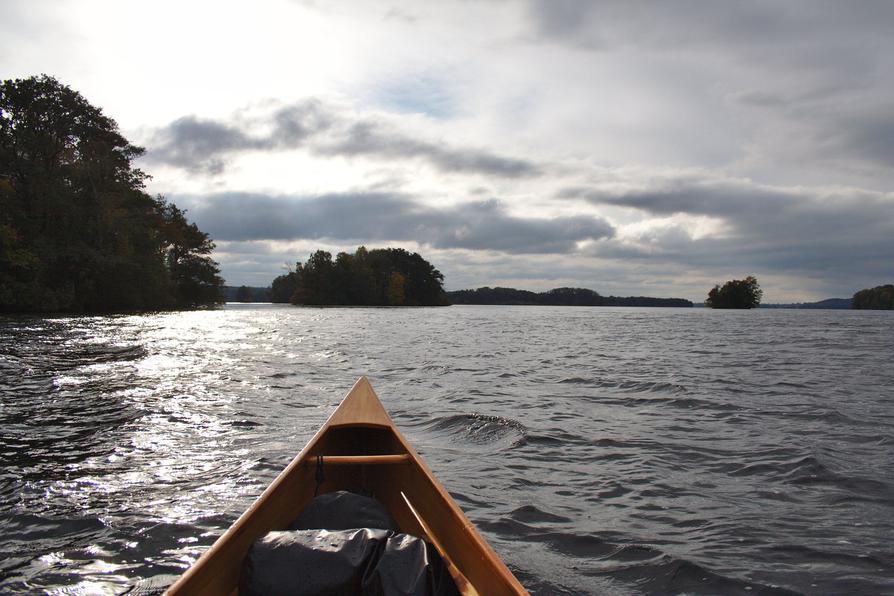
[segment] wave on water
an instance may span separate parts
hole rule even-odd
[[[499,416],[486,415],[477,413],[468,413],[437,417],[423,424],[422,429],[437,436],[445,436],[458,439],[470,443],[480,445],[492,445],[498,443],[516,443],[525,439],[527,428],[519,421]]]

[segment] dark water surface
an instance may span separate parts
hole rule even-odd
[[[0,319],[0,592],[114,593],[162,588],[195,559],[253,500],[315,432],[360,374],[368,375],[397,424],[521,581],[536,594],[737,593],[894,593],[894,314],[885,312],[524,307],[453,307],[445,309],[306,309],[265,306],[230,306],[222,311],[111,317]]]

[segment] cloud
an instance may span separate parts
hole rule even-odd
[[[449,207],[436,208],[423,205],[407,195],[369,192],[308,197],[286,197],[244,193],[225,193],[201,197],[171,197],[180,205],[189,208],[189,216],[216,240],[231,241],[279,240],[288,241],[307,239],[364,243],[368,242],[407,241],[439,249],[466,249],[484,251],[501,251],[517,254],[559,254],[574,252],[580,242],[610,238],[615,229],[603,219],[591,216],[521,217],[509,214],[501,203],[494,200],[463,203]]]
[[[345,156],[356,156],[360,155],[392,160],[396,158],[408,160],[423,158],[441,172],[480,173],[511,178],[539,175],[540,167],[528,161],[503,157],[482,150],[470,149],[454,149],[445,145],[413,138],[390,130],[382,123],[368,120],[354,123],[326,144],[319,146],[318,150],[323,154]]]
[[[193,115],[181,117],[164,127],[153,132],[148,141],[149,150],[146,158],[151,162],[166,164],[191,171],[219,175],[225,168],[227,158],[241,152],[278,150],[298,148],[310,137],[331,126],[332,118],[320,102],[310,99],[276,109],[261,118],[232,117],[228,122],[199,118]],[[257,130],[266,130],[267,133],[257,134]]]
[[[764,1],[729,3],[692,0],[670,3],[654,0],[640,2],[569,0],[531,0],[527,5],[528,38],[545,47],[571,48],[595,65],[620,64],[625,68],[612,81],[624,80],[627,72],[638,73],[642,78],[620,83],[632,103],[654,95],[675,108],[653,118],[639,111],[655,134],[651,142],[655,146],[666,119],[687,119],[691,131],[673,131],[679,154],[695,158],[687,164],[730,166],[773,183],[857,184],[879,189],[891,188],[892,121],[890,117],[894,75],[894,41],[889,24],[894,21],[894,3],[869,0],[856,7],[835,1],[795,0],[783,3]],[[702,153],[693,152],[705,138],[726,140]],[[640,164],[648,155],[649,143],[637,146]],[[722,163],[710,162],[711,150],[723,157]]]
[[[780,4],[771,0],[729,4],[698,0],[685,0],[671,4],[658,0],[646,0],[632,4],[623,0],[604,0],[600,2],[585,0],[529,0],[528,17],[532,33],[539,38],[601,50],[625,46],[675,50],[701,49],[708,46],[727,52],[739,52],[754,56],[762,55],[782,63],[813,63],[823,52],[823,47],[839,51],[847,45],[862,56],[874,50],[857,37],[880,39],[888,37],[888,24],[894,16],[894,7],[884,0],[866,1],[856,10],[833,0],[796,0]]]
[[[821,145],[826,152],[836,155],[848,155],[862,158],[879,166],[890,168],[894,165],[894,118],[891,114],[890,106],[886,106],[881,113],[873,113],[867,110],[830,118],[822,136],[825,137],[825,142]]]
[[[894,217],[894,194],[832,187],[775,187],[696,170],[651,172],[640,170],[600,170],[588,184],[569,185],[556,193],[567,213],[582,212],[581,202],[592,212],[604,212],[606,217],[589,215],[521,216],[508,211],[505,203],[496,200],[470,201],[444,207],[425,204],[415,195],[382,190],[307,196],[230,193],[172,197],[201,228],[223,243],[300,242],[306,245],[410,244],[426,254],[443,254],[456,273],[449,287],[457,288],[464,281],[486,285],[509,283],[542,289],[554,283],[578,285],[617,293],[669,295],[700,299],[685,288],[753,274],[778,284],[768,295],[803,300],[818,292],[818,297],[845,296],[862,287],[879,283],[894,274]]]
[[[227,160],[244,153],[262,151],[284,151],[302,148],[319,155],[353,158],[361,157],[393,163],[396,159],[411,162],[423,160],[441,173],[478,174],[509,178],[531,177],[542,174],[541,167],[527,160],[504,156],[478,148],[460,147],[403,132],[392,120],[375,113],[358,114],[334,105],[327,105],[316,99],[307,99],[293,104],[279,107],[261,114],[237,113],[226,122],[189,116],[182,117],[153,132],[149,138],[147,160],[193,171],[219,174],[226,168]]]
[[[634,262],[644,260],[671,262],[708,271],[724,272],[728,275],[743,275],[756,269],[802,278],[825,279],[830,287],[846,294],[874,280],[891,278],[894,268],[890,255],[894,254],[894,194],[847,188],[782,188],[760,185],[747,180],[688,174],[683,176],[653,179],[647,187],[623,189],[568,187],[557,194],[566,199],[582,199],[596,205],[630,208],[657,219],[659,223],[640,227],[638,234],[619,233],[615,239],[595,245],[592,253],[602,257]],[[714,233],[696,237],[673,219],[681,216],[714,218],[723,225]]]
[[[269,124],[272,128],[268,141],[263,148],[293,148],[300,147],[308,139],[319,133],[328,129],[334,125],[337,119],[335,114],[319,100],[310,98],[278,108],[272,114]]]
[[[195,172],[204,172],[216,175],[224,170],[224,163],[222,156],[228,152],[256,147],[258,144],[238,129],[223,123],[198,118],[194,116],[187,116],[175,120],[163,130],[156,133],[151,143],[153,147],[148,160],[176,166]]]

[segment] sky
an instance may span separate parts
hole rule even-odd
[[[136,165],[152,176],[146,189],[175,203],[216,242],[215,257],[229,285],[265,286],[314,251],[399,246],[418,252],[443,272],[447,290],[498,285],[539,291],[566,286],[591,288],[604,295],[680,297],[702,302],[712,285],[755,274],[764,290],[764,302],[791,302],[850,296],[860,289],[894,281],[894,1],[656,1],[513,0],[439,2],[203,1],[0,0],[0,78],[54,75],[114,119],[127,139],[147,149]]]

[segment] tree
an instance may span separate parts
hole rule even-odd
[[[253,302],[255,299],[252,290],[248,287],[243,285],[238,288],[236,294],[236,300],[239,302],[246,303]]]
[[[219,266],[208,256],[216,247],[207,234],[199,230],[196,224],[187,222],[184,211],[158,197],[163,223],[161,228],[165,261],[170,277],[174,285],[177,306],[183,308],[193,308],[203,305],[220,303],[224,301],[222,290],[224,281],[219,275]]]
[[[894,285],[889,284],[869,289],[864,289],[855,293],[852,300],[852,309],[858,309],[885,310],[894,310]]]
[[[118,131],[117,124],[76,92],[51,77],[41,76],[0,82],[0,311],[97,311],[163,309],[185,304],[178,297],[185,289],[184,280],[204,280],[186,303],[191,306],[216,302],[215,284],[216,264],[207,257],[214,243],[183,218],[174,225],[168,219],[170,207],[159,197],[154,199],[143,190],[147,176],[132,163],[144,150],[129,143]],[[178,226],[190,228],[192,246],[183,245],[183,258],[176,259],[177,271],[171,270],[166,257],[172,230]]]
[[[318,250],[312,254],[304,265],[298,263],[296,267],[298,282],[295,292],[292,298],[292,302],[297,304],[318,305],[326,305],[335,304],[333,295],[334,267],[331,257],[331,253],[322,250]]]
[[[297,288],[298,282],[298,273],[290,268],[288,273],[282,275],[275,278],[271,284],[270,295],[271,302],[276,303],[290,303]],[[300,263],[297,265],[300,267]]]
[[[753,276],[749,276],[742,280],[732,280],[725,283],[722,287],[718,285],[711,289],[704,304],[710,308],[729,309],[745,309],[756,308],[760,303],[763,293],[759,286],[757,279]]]
[[[579,306],[598,306],[603,305],[605,301],[597,292],[588,289],[563,287],[550,290],[541,297],[544,304],[557,304]]]
[[[406,295],[405,293],[406,277],[397,271],[393,271],[389,277],[387,293],[387,301],[390,306],[399,306],[404,304]]]

